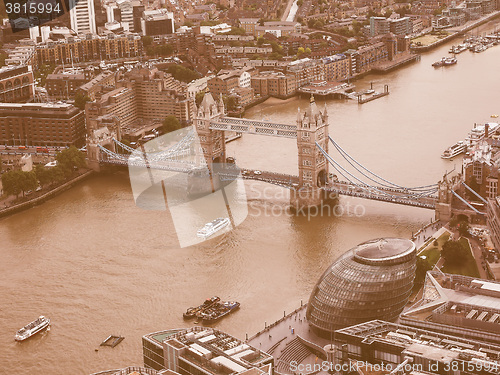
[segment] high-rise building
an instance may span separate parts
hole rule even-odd
[[[96,34],[95,12],[93,0],[69,0],[70,10],[70,17],[71,27],[76,33],[80,34],[84,34],[89,33]]]

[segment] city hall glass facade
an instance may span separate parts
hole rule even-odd
[[[333,263],[323,274],[312,291],[306,313],[310,325],[316,333],[326,338],[330,338],[335,330],[368,321],[378,319],[389,321],[396,320],[407,302],[413,286],[416,267],[416,251],[414,242],[404,239],[386,238],[365,242],[348,251]]]

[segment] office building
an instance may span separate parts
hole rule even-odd
[[[78,34],[88,34],[86,33],[96,34],[95,12],[94,7],[94,0],[69,0],[70,12],[69,10],[70,16],[71,28]]]
[[[169,369],[183,375],[233,375],[237,374],[258,375],[272,375],[273,358],[272,356],[237,339],[224,332],[210,328],[197,326],[187,329],[176,329],[157,332],[145,335],[142,340],[144,363],[145,367],[157,370]]]
[[[335,330],[348,326],[376,319],[395,321],[408,301],[413,285],[416,267],[416,251],[414,242],[405,239],[388,238],[369,241],[361,244],[348,251],[333,263],[323,274],[312,291],[306,313],[307,319],[312,329],[320,336],[329,338]]]
[[[472,340],[439,332],[431,331],[388,322],[379,320],[374,320],[335,331],[334,341],[335,351],[335,358],[334,362],[340,369],[343,365],[347,369],[350,361],[361,361],[367,364],[378,365],[383,365],[387,372],[377,372],[387,374],[392,371],[396,374],[429,374],[452,375],[467,375],[474,374],[489,375],[498,374],[500,366],[500,346],[479,340]],[[340,375],[349,373],[341,371]],[[399,365],[399,371],[395,370]]]
[[[0,102],[26,102],[32,100],[34,96],[34,78],[31,66],[7,66],[0,68]]]
[[[0,144],[12,145],[41,146],[69,146],[74,145],[81,148],[85,143],[85,117],[83,111],[69,104],[35,103],[25,103],[21,104],[13,103],[0,103]]]
[[[479,340],[500,345],[500,283],[461,275],[445,274],[438,271],[428,272],[424,286],[423,297],[420,303],[400,315],[400,322],[406,325],[462,337],[473,340]]]

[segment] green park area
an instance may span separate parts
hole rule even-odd
[[[450,234],[449,232],[445,232],[439,237],[435,240],[429,241],[423,250],[419,251],[419,256],[422,257],[424,256],[427,261],[429,266],[433,268],[440,258],[441,254],[442,247],[446,241],[448,241]]]
[[[461,245],[462,249],[452,250],[457,253],[446,259],[444,266],[441,269],[444,273],[457,274],[474,277],[480,277],[476,262],[474,258],[469,244],[466,238],[461,237],[457,242]]]

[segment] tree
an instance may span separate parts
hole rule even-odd
[[[25,192],[34,190],[37,186],[37,181],[36,177],[35,172],[32,171],[28,172],[24,172],[23,170],[21,180],[21,185],[20,187],[24,195]]]
[[[76,107],[82,110],[85,110],[85,106],[87,102],[91,101],[91,99],[86,95],[81,94],[83,93],[78,92],[77,94],[76,92],[74,104],[75,106]]]
[[[146,48],[150,46],[153,42],[153,37],[149,36],[142,36],[142,42],[144,47]]]
[[[441,255],[445,260],[446,264],[457,265],[461,265],[467,261],[468,255],[468,250],[460,243],[462,242],[449,240],[444,243],[441,251]]]
[[[181,125],[177,118],[175,116],[169,115],[171,116],[167,116],[163,122],[163,125],[164,133],[168,133],[179,129],[181,128]]]
[[[35,174],[37,179],[42,187],[52,182],[52,178],[50,170],[42,165],[37,165],[35,168]]]
[[[4,193],[8,195],[14,195],[17,197],[21,192],[21,181],[22,177],[20,171],[10,171],[2,174],[2,182]]]
[[[459,222],[457,226],[458,226],[458,231],[461,236],[467,236],[469,228],[469,225],[467,221],[463,220]]]
[[[233,112],[237,110],[238,102],[237,98],[234,96],[224,96],[223,98],[224,104],[226,108],[229,112]]]
[[[309,55],[311,52],[311,50],[308,46],[305,50],[305,54]]]
[[[74,146],[71,147],[62,151],[56,154],[56,158],[58,165],[67,177],[77,168],[85,167],[85,157],[83,153]]]
[[[16,197],[22,192],[24,193],[30,190],[34,190],[37,186],[37,182],[36,177],[34,172],[25,172],[20,170],[16,170],[2,174],[2,183],[4,192],[9,195],[16,195]]]
[[[195,79],[199,78],[199,74],[196,72],[192,70],[181,65],[173,64],[168,67],[167,71],[176,79],[180,81],[188,83]]]
[[[201,103],[205,94],[205,92],[203,91],[199,91],[201,92],[196,93],[195,100],[196,106],[199,106]]]
[[[304,54],[305,50],[303,47],[299,47],[297,51],[297,55],[299,55],[299,56],[303,54]]]
[[[230,31],[226,34],[233,35],[245,35],[246,33],[245,29],[238,27],[232,27]]]
[[[50,167],[49,172],[51,184],[64,182],[65,177],[65,173],[63,169],[60,165],[55,166],[51,168]]]
[[[431,270],[432,266],[430,265],[428,260],[421,257],[417,257],[416,268],[416,273],[414,281],[414,287],[418,287],[420,286],[424,283],[427,271]]]

